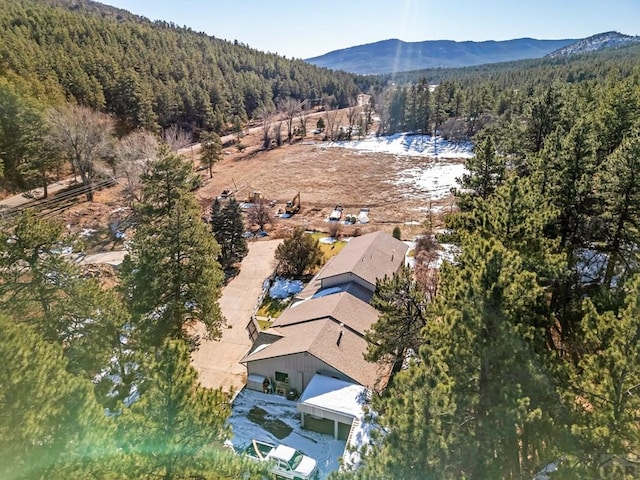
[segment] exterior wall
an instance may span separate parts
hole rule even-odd
[[[351,382],[355,381],[314,356],[305,352],[292,355],[253,361],[247,363],[247,375],[255,374],[264,376],[275,382],[275,371],[288,374],[289,378],[289,387],[296,389],[299,394],[302,393],[313,376],[317,373],[321,372],[325,375],[334,377]]]
[[[347,273],[323,279],[322,282],[322,288],[327,288],[329,287],[342,285],[347,283],[352,282],[356,283],[364,288],[370,290],[372,293],[375,289],[375,285],[372,285],[350,272]]]

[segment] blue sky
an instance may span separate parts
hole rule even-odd
[[[288,57],[308,58],[339,49],[394,38],[407,41],[440,40],[504,40],[526,37],[544,39],[583,38],[594,34],[612,30],[631,35],[640,34],[640,0],[316,0],[102,0],[103,2],[155,20],[164,20],[228,40],[237,40],[259,50],[277,53]]]

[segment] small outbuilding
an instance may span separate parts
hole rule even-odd
[[[301,414],[301,423],[304,428],[325,433],[332,434],[335,439],[347,440],[355,420],[358,425],[364,414],[364,405],[368,402],[369,390],[363,386],[326,376],[317,374],[310,381],[298,402],[297,409]]]

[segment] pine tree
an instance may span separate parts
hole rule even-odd
[[[113,426],[96,401],[90,381],[73,376],[67,371],[60,347],[44,340],[28,325],[18,325],[4,316],[0,317],[0,476],[5,479],[34,478],[62,479],[107,478],[109,472],[124,460],[113,446]]]
[[[640,442],[640,427],[637,416],[640,406],[640,397],[637,392],[640,386],[640,277],[636,276],[625,285],[626,299],[619,311],[610,310],[599,313],[591,300],[586,300],[584,308],[585,314],[580,327],[584,341],[580,357],[572,372],[567,404],[572,406],[575,416],[573,429],[581,441],[583,460],[593,466],[598,466],[604,453],[625,456],[634,454]]]
[[[230,268],[247,255],[248,251],[247,242],[243,235],[245,229],[242,215],[242,211],[238,202],[232,197],[222,208],[217,198],[212,206],[212,211],[211,226],[216,240],[220,246],[220,262],[224,269]]]
[[[135,461],[135,471],[129,472],[131,477],[150,476],[170,480],[180,478],[246,478],[242,475],[247,472],[247,477],[258,469],[236,459],[231,451],[223,447],[223,443],[230,435],[227,419],[230,414],[230,398],[221,390],[206,389],[198,384],[197,373],[190,363],[189,348],[183,341],[165,340],[144,363],[144,379],[140,389],[140,397],[118,419],[124,452]]]
[[[200,134],[201,150],[201,163],[207,167],[211,179],[213,175],[213,165],[219,161],[222,151],[222,146],[220,137],[214,132],[204,132]]]
[[[470,237],[463,242],[463,252],[456,265],[443,266],[438,301],[424,328],[419,360],[414,366],[395,377],[389,390],[374,405],[386,434],[366,461],[364,478],[394,478],[398,471],[401,478],[522,478],[533,475],[536,465],[544,459],[555,458],[563,449],[567,433],[568,416],[563,411],[555,390],[555,380],[547,356],[543,333],[534,327],[544,296],[533,274],[523,270],[520,258],[496,242]]]
[[[505,166],[503,161],[497,155],[492,137],[488,136],[482,142],[475,147],[473,157],[465,161],[465,166],[468,173],[463,174],[460,184],[464,191],[459,195],[462,200],[466,199],[461,208],[468,203],[470,198],[477,197],[484,199],[488,198],[498,186],[502,183],[505,171]]]
[[[223,280],[223,274],[217,261],[220,251],[219,246],[201,218],[200,208],[188,188],[192,168],[179,157],[164,146],[149,173],[143,176],[145,202],[137,210],[138,226],[127,255],[121,268],[124,289],[139,340],[160,346],[165,338],[198,339],[188,330],[198,322],[204,323],[209,338],[218,338],[223,319],[217,302]]]
[[[608,255],[608,259],[604,278],[604,285],[609,288],[613,287],[615,277],[619,275],[617,282],[622,283],[625,277],[631,272],[637,269],[630,260],[635,255],[634,251],[640,241],[640,129],[636,128],[625,137],[621,144],[605,161],[603,167],[596,180],[596,189],[603,208],[602,218],[604,225],[602,229],[605,235],[605,250]]]
[[[96,279],[86,279],[77,265],[69,261],[61,252],[74,246],[73,239],[63,237],[64,225],[54,220],[39,218],[28,212],[17,219],[12,235],[0,233],[0,267],[3,271],[3,281],[0,285],[0,307],[18,323],[32,325],[47,341],[59,343],[62,347],[70,370],[92,378],[105,366],[120,339],[121,329],[129,319],[121,307],[122,302],[115,292],[105,291]]]
[[[394,364],[403,359],[410,349],[416,355],[423,341],[421,330],[426,324],[426,296],[413,277],[411,269],[403,268],[390,278],[385,277],[377,281],[374,295],[370,303],[380,314],[379,318],[366,333],[366,338],[369,343],[365,357],[368,361],[375,362],[385,361]]]

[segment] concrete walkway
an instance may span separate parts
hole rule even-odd
[[[274,253],[281,240],[263,240],[249,243],[249,252],[242,262],[240,274],[223,288],[219,305],[228,324],[223,330],[221,339],[217,341],[202,341],[199,349],[192,354],[192,363],[198,372],[200,381],[203,386],[213,388],[221,388],[226,391],[237,391],[243,387],[246,382],[246,367],[239,362],[249,350],[252,345],[245,328],[249,322],[251,314],[262,289],[263,281],[272,273]],[[201,326],[199,332],[204,331]]]

